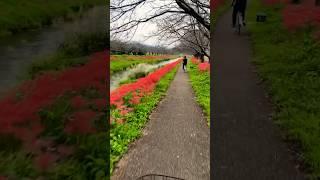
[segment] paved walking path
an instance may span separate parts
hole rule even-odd
[[[200,108],[196,103],[192,88],[189,82],[187,73],[184,73],[180,67],[168,90],[167,95],[150,116],[150,119],[144,131],[144,135],[130,148],[129,152],[118,164],[119,168],[114,173],[112,180],[134,180],[143,175],[152,173],[166,175],[192,180],[208,180],[210,175],[209,158],[209,143],[210,139],[209,128]]]
[[[215,28],[213,49],[215,53],[213,55],[214,62],[213,67],[213,71],[211,79],[214,87],[211,99],[212,115],[214,121],[210,123],[212,128],[211,145],[211,165],[214,171],[212,178],[216,180],[287,180],[303,179],[301,175],[296,168],[296,164],[291,156],[285,143],[281,141],[280,131],[270,117],[272,111],[267,99],[264,91],[258,83],[258,78],[251,63],[252,55],[249,38],[246,32],[239,36],[231,29],[231,10],[219,19]]]

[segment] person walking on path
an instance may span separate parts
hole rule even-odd
[[[235,27],[236,23],[236,21],[237,13],[240,12],[242,16],[242,23],[245,27],[246,23],[245,25],[245,13],[247,2],[247,0],[233,0],[232,3],[233,8],[232,19],[232,26]]]
[[[184,71],[185,72],[186,72],[187,60],[186,56],[184,56],[183,59],[183,64],[182,68]]]

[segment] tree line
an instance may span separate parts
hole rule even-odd
[[[151,55],[170,54],[196,54],[194,53],[196,52],[189,48],[187,48],[180,44],[172,48],[168,48],[163,46],[155,46],[147,45],[137,42],[126,42],[119,40],[111,40],[110,43],[110,48],[111,54],[116,54],[120,55],[123,54],[142,55]]]

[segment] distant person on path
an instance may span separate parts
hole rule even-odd
[[[187,59],[185,55],[183,58],[183,65],[182,67],[185,73],[186,70],[187,62]]]
[[[235,27],[236,23],[237,14],[239,11],[242,15],[242,20],[244,21],[242,21],[244,26],[246,25],[245,22],[245,13],[247,2],[247,0],[233,0],[232,3],[233,8],[232,21],[232,26]]]

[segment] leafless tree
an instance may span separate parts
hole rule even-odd
[[[195,52],[202,53],[210,58],[209,54],[210,30],[210,8],[208,0],[112,0],[110,8],[111,10],[111,32],[114,34],[125,33],[125,35],[133,35],[141,23],[149,22],[150,21],[158,25],[158,31],[153,34],[159,37],[159,39],[166,41],[170,40],[170,43],[178,43],[187,47],[192,48]],[[139,11],[143,9],[146,10],[144,16],[137,15]]]
[[[199,53],[205,55],[210,59],[209,51],[210,45],[210,35],[209,37],[210,32],[192,17],[184,15],[175,15],[165,19],[159,20],[157,23],[159,30],[153,34],[158,36],[160,40],[164,40],[170,44],[177,42],[181,45],[193,49],[194,53]]]

